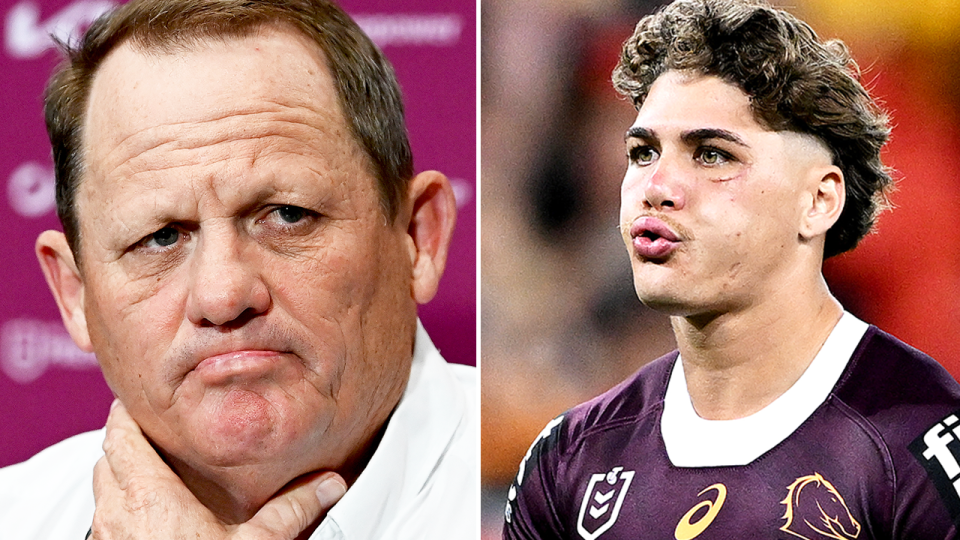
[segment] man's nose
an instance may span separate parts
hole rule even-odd
[[[678,210],[684,207],[685,201],[685,189],[684,174],[679,165],[668,159],[661,158],[650,167],[639,171],[640,176],[638,180],[643,202],[644,208],[661,211],[668,210]]]
[[[256,248],[245,244],[236,230],[204,231],[195,250],[191,255],[191,281],[187,309],[188,318],[194,324],[201,326],[222,326],[239,325],[251,317],[264,312],[269,308],[271,300],[269,290],[264,280],[257,256],[249,251]]]

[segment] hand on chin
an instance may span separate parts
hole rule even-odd
[[[316,472],[300,478],[272,497],[247,519],[240,522],[214,514],[163,461],[143,435],[139,427],[117,400],[107,421],[107,434],[104,444],[105,456],[98,462],[94,472],[94,489],[96,508],[90,537],[95,539],[172,538],[188,537],[238,540],[262,538],[292,539],[316,524],[346,491],[346,484],[340,476],[331,472]]]

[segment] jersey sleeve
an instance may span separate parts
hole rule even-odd
[[[508,540],[525,540],[558,539],[566,538],[557,511],[557,475],[561,467],[559,442],[562,434],[564,416],[562,415],[550,421],[534,441],[521,463],[516,477],[509,490],[504,515],[503,539]]]

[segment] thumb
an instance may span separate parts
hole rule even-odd
[[[345,481],[335,472],[326,472],[315,477],[295,484],[263,506],[251,519],[236,530],[235,538],[240,539],[276,538],[293,539],[321,517],[342,498],[347,488]]]

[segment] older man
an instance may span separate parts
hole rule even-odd
[[[641,21],[625,44],[614,77],[615,88],[632,99],[638,113],[625,138],[628,167],[621,187],[620,229],[631,261],[636,292],[644,303],[670,316],[679,350],[651,363],[607,393],[552,420],[523,461],[506,508],[505,538],[662,539],[956,539],[960,512],[959,385],[933,359],[847,313],[829,291],[821,273],[823,259],[850,250],[868,233],[891,180],[879,157],[889,132],[887,120],[859,81],[855,65],[841,42],[822,42],[808,25],[757,0],[679,0]]]
[[[221,537],[292,538],[447,538],[472,536],[477,527],[474,374],[445,364],[416,320],[417,305],[433,298],[444,266],[456,212],[447,178],[433,171],[414,175],[399,91],[391,68],[378,49],[337,6],[318,0],[144,0],[125,5],[95,24],[48,86],[45,111],[56,164],[58,212],[65,232],[45,231],[37,241],[37,255],[71,336],[82,349],[94,352],[117,399],[105,431],[74,437],[0,474],[0,489],[16,494],[4,510],[0,531],[12,538],[81,538],[92,526],[93,538]]]

